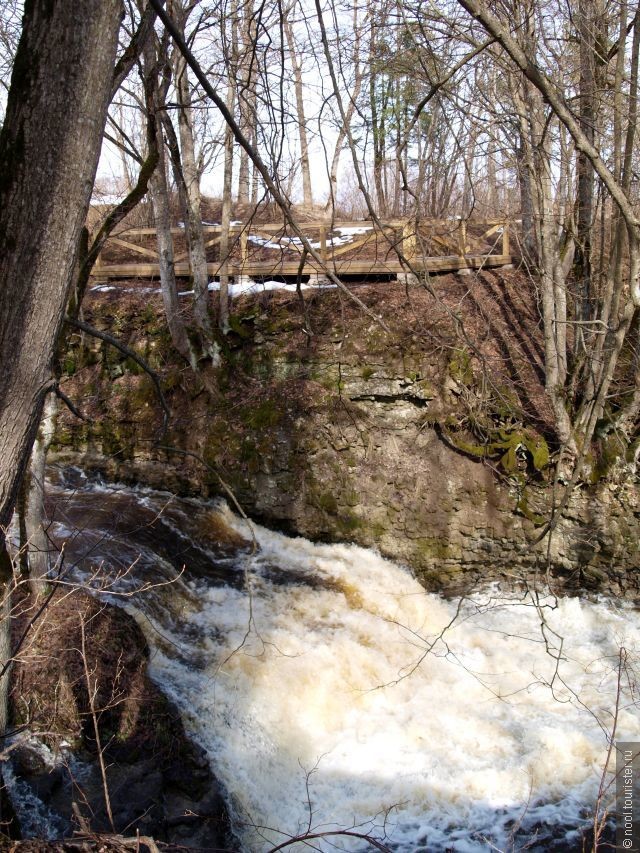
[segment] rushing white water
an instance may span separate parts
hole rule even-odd
[[[426,593],[407,571],[370,551],[352,546],[317,545],[252,526],[259,550],[238,547],[228,584],[201,576],[182,581],[135,606],[134,612],[152,647],[151,674],[180,706],[188,729],[209,752],[214,771],[229,791],[230,805],[244,850],[259,853],[309,830],[317,834],[347,829],[383,840],[388,848],[399,851],[512,849],[510,836],[550,832],[570,848],[595,805],[606,759],[607,739],[615,725],[617,739],[640,740],[640,730],[635,683],[640,645],[640,620],[636,610],[609,602],[544,599],[489,590],[461,603]],[[228,538],[252,540],[248,527],[225,507],[183,507],[177,501],[164,509],[166,526],[214,527]],[[314,841],[318,849],[368,850],[368,843],[355,837],[330,835]],[[154,513],[166,503],[166,497],[138,491],[135,501]],[[148,551],[135,570],[144,573],[154,556]],[[246,571],[246,585],[239,584],[239,569]]]

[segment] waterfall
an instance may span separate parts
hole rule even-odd
[[[394,851],[510,849],[514,839],[539,838],[539,849],[570,849],[595,808],[613,726],[619,740],[640,740],[637,689],[640,619],[632,605],[606,600],[591,601],[489,587],[461,601],[426,593],[408,570],[357,546],[317,544],[279,534],[237,518],[225,504],[182,500],[151,490],[109,486],[69,474],[50,483],[48,505],[54,533],[87,578],[95,566],[129,569],[112,590],[129,592],[145,582],[155,585],[142,594],[120,599],[142,627],[151,649],[150,674],[181,710],[188,731],[207,750],[214,772],[226,788],[235,829],[245,851],[260,853],[310,831],[317,849],[370,850],[365,834]],[[622,648],[626,656],[615,719]]]

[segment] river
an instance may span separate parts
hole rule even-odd
[[[618,740],[640,740],[637,685],[640,620],[632,605],[603,600],[591,601],[489,587],[462,601],[426,593],[408,571],[371,551],[350,545],[325,545],[288,537],[242,520],[223,503],[174,498],[169,494],[90,481],[79,470],[51,470],[47,504],[55,540],[65,543],[65,564],[86,581],[99,567],[101,579],[112,572],[110,595],[135,616],[150,643],[150,674],[180,708],[188,731],[207,751],[214,771],[226,789],[235,830],[245,852],[260,853],[308,831],[316,836],[313,849],[367,850],[376,848],[358,835],[367,835],[394,852],[513,850],[537,836],[530,850],[579,850],[578,830],[590,821],[603,776],[608,738],[615,723]],[[621,653],[626,663],[619,680]]]

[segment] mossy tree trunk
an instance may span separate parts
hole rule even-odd
[[[27,0],[24,11],[24,25],[15,60],[4,123],[0,139],[0,529],[7,527],[38,427],[44,398],[51,385],[51,363],[74,271],[76,251],[89,204],[111,90],[122,6],[120,0],[87,0],[80,6],[73,0]],[[0,727],[6,723],[6,668],[10,659],[8,618],[12,572],[2,532],[0,533],[1,591],[3,614],[0,623],[0,663],[5,674],[0,683]]]
[[[40,598],[45,588],[45,580],[50,569],[52,545],[47,535],[44,503],[45,491],[45,474],[47,453],[54,435],[58,398],[53,394],[49,394],[46,400],[41,422],[31,455],[29,470],[28,490],[26,500],[25,522],[26,526],[29,581],[34,600]]]
[[[8,524],[19,485],[38,426],[41,408],[50,379],[50,364],[71,281],[80,231],[85,221],[99,154],[114,66],[121,7],[119,0],[87,0],[80,9],[72,0],[32,0],[25,5],[25,25],[17,53],[0,142],[0,403],[0,525]]]

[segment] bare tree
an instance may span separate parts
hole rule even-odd
[[[180,143],[181,165],[186,197],[186,227],[194,295],[193,303],[195,324],[200,335],[203,352],[210,358],[213,366],[218,366],[220,359],[219,348],[214,338],[209,311],[209,300],[207,263],[202,222],[200,176],[196,159],[190,84],[186,62],[179,51],[173,51],[173,60],[174,82],[178,103],[178,120]],[[183,0],[171,0],[168,6],[183,38],[188,17],[193,5],[187,6]]]
[[[362,90],[364,79],[364,70],[361,60],[361,50],[363,34],[367,25],[367,17],[366,13],[361,17],[361,12],[357,0],[354,4],[352,21],[353,31],[353,44],[349,46],[350,64],[343,59],[345,46],[343,42],[337,46],[336,57],[340,68],[341,76],[349,95],[344,121],[338,120],[338,133],[330,163],[329,174],[329,190],[325,207],[326,211],[334,214],[338,190],[338,172],[341,155],[348,137],[350,129],[355,117]],[[347,76],[350,69],[352,76],[350,80]]]
[[[300,144],[300,166],[302,178],[303,196],[303,206],[309,210],[313,207],[313,196],[311,182],[307,125],[301,57],[296,45],[292,20],[292,15],[295,8],[295,3],[283,10],[282,22],[293,72],[294,87],[297,118],[297,126]]]
[[[244,133],[255,147],[256,141],[256,119],[257,95],[256,88],[258,55],[257,54],[257,14],[254,10],[252,0],[244,0],[240,10],[241,20],[239,38],[238,99],[240,114],[240,125]],[[248,205],[252,196],[250,189],[251,180],[250,159],[246,150],[241,149],[238,173],[238,204],[243,207]]]
[[[228,264],[231,247],[230,232],[234,155],[234,140],[231,126],[226,122],[224,132],[224,168],[222,201],[220,247],[220,263],[219,326],[224,335],[229,331],[229,279]],[[227,57],[231,72],[227,78],[226,108],[232,116],[235,112],[237,91],[235,69],[238,63],[238,0],[231,0],[231,9],[228,22],[229,30]]]
[[[8,0],[0,10],[0,106],[4,103],[3,93],[8,92],[11,72],[20,33],[20,22],[21,4],[16,0]]]
[[[604,53],[606,48],[603,42],[604,4],[593,0],[579,0],[577,13],[579,33],[579,56],[580,72],[579,83],[580,127],[592,146],[596,141],[596,132],[598,101],[597,89],[602,78],[602,69],[607,67]],[[595,173],[591,162],[584,152],[579,151],[577,161],[576,234],[574,264],[574,272],[578,289],[576,319],[587,322],[590,318],[590,304],[592,296],[591,269],[591,253],[595,182]],[[578,325],[576,331],[576,347],[583,345],[585,329],[584,325]]]
[[[529,172],[534,217],[538,222],[538,264],[541,283],[545,333],[545,364],[547,389],[554,406],[558,431],[562,443],[578,454],[578,463],[572,467],[572,484],[580,477],[597,424],[603,417],[621,352],[640,298],[640,227],[630,193],[633,143],[636,128],[639,41],[636,19],[631,26],[632,44],[624,156],[616,155],[622,171],[617,175],[609,169],[599,148],[581,126],[561,94],[557,83],[548,76],[537,53],[536,4],[532,3],[524,17],[518,20],[520,27],[515,34],[479,0],[457,0],[499,44],[521,75],[522,83],[513,85],[517,111],[521,120],[525,167]],[[550,131],[556,122],[561,123],[572,137],[578,157],[593,170],[602,188],[610,197],[616,211],[616,226],[613,257],[597,313],[586,322],[580,313],[584,298],[577,302],[576,324],[587,322],[597,332],[595,343],[572,375],[568,368],[567,325],[571,319],[568,311],[566,281],[560,257],[551,193],[551,148]],[[617,50],[623,50],[628,34],[621,22],[616,50],[606,52],[606,61],[614,60]],[[586,174],[579,191],[584,202],[590,193],[590,177]],[[624,406],[620,411],[620,421],[624,419]],[[590,79],[584,82],[587,88],[592,87]],[[519,85],[521,96],[515,92]]]
[[[158,51],[164,50],[150,38],[143,51],[143,72],[145,95],[148,151],[156,153],[157,162],[149,181],[149,191],[155,219],[162,295],[165,314],[172,341],[176,349],[189,363],[193,370],[197,370],[198,354],[192,344],[181,314],[176,283],[166,170],[165,150],[161,117],[164,113],[167,83],[160,84]]]
[[[3,296],[0,315],[0,531],[7,527],[37,429],[44,398],[51,385],[51,360],[69,292],[79,237],[86,217],[111,90],[121,10],[119,0],[89,0],[79,14],[76,3],[62,0],[53,6],[43,0],[32,0],[25,11],[25,23],[16,55],[4,124],[0,136],[0,283]],[[4,546],[4,533],[0,533],[0,558],[3,593],[11,582],[11,567]],[[0,625],[3,647],[8,645],[9,620],[5,615]],[[6,689],[2,689],[0,708],[6,708]],[[0,724],[6,723],[6,711],[2,711]]]

